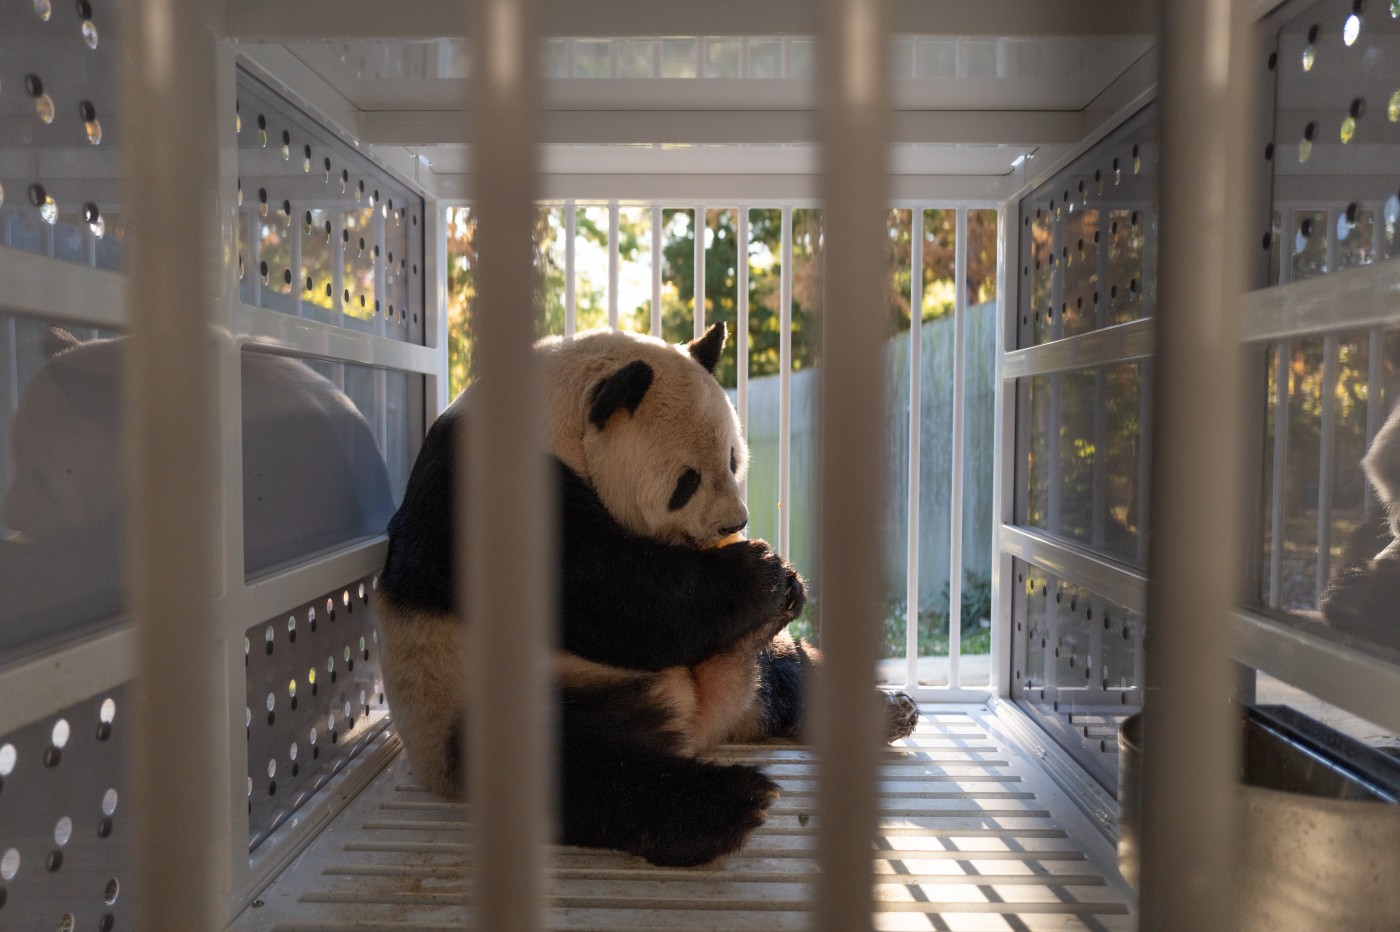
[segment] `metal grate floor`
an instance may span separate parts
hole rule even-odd
[[[1132,902],[1112,866],[1113,850],[1030,759],[999,730],[996,716],[981,706],[926,707],[918,732],[890,750],[883,762],[880,835],[874,852],[879,930],[1130,930],[1136,927]],[[564,847],[554,849],[552,876],[552,928],[564,930],[784,930],[805,928],[808,895],[815,880],[815,761],[809,750],[793,745],[744,745],[722,748],[718,759],[760,763],[784,789],[767,822],[738,854],[702,870],[658,869],[626,855]],[[442,930],[463,928],[464,819],[460,808],[416,788],[405,758],[399,754],[230,928],[235,932],[383,929]]]

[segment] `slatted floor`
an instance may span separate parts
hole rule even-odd
[[[915,735],[889,751],[883,761],[880,834],[874,853],[879,930],[1130,930],[1136,927],[1129,897],[1111,866],[1112,850],[1026,756],[1001,735],[994,715],[979,707],[929,707]],[[805,928],[807,900],[815,880],[815,763],[809,750],[789,745],[746,745],[723,748],[719,759],[760,763],[784,790],[766,822],[741,852],[705,869],[658,869],[620,854],[562,847],[553,850],[551,921],[560,930],[784,930]],[[461,876],[467,852],[461,810],[417,788],[400,754],[232,926],[233,932],[387,929],[461,929],[467,921]]]

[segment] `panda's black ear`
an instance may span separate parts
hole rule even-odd
[[[636,360],[626,365],[616,373],[600,382],[593,391],[588,419],[598,428],[603,428],[614,413],[621,408],[633,413],[644,397],[654,378],[653,369],[642,360]]]
[[[719,360],[727,338],[727,329],[724,321],[718,321],[710,326],[703,336],[687,343],[687,347],[693,359],[708,371],[713,373]]]

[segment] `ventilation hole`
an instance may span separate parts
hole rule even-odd
[[[44,752],[43,759],[44,766],[51,768],[56,766],[60,763],[62,755],[60,750],[55,747],[50,747]]]
[[[56,872],[61,869],[64,859],[63,851],[55,850],[48,854],[46,858],[46,868],[51,872]]]
[[[113,823],[111,818],[104,818],[98,822],[97,833],[100,838],[106,838],[111,835],[113,828]]]
[[[103,915],[99,923],[99,932],[110,932],[115,926],[115,918],[113,914],[108,913]]]
[[[10,848],[0,855],[0,878],[9,881],[14,879],[20,869],[21,857],[18,849]]]
[[[65,847],[72,835],[72,819],[64,815],[56,822],[53,834],[55,843],[60,847]]]
[[[0,746],[0,777],[9,776],[13,771],[17,762],[18,755],[14,746],[8,742]]]

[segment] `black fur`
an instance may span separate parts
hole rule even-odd
[[[688,503],[700,486],[701,475],[693,468],[687,468],[678,479],[676,487],[671,498],[668,502],[668,509],[674,511],[678,510]]]
[[[797,640],[791,647],[770,645],[759,656],[760,669],[759,704],[762,711],[763,732],[774,738],[797,740],[802,737],[802,728],[806,717],[807,685],[816,666],[816,659],[808,654],[808,645]]]
[[[1400,562],[1392,558],[1375,559],[1376,555],[1393,543],[1393,538],[1383,505],[1373,496],[1372,517],[1357,527],[1348,540],[1339,565],[1333,572],[1319,600],[1319,608],[1324,622],[1340,632],[1392,647],[1400,647],[1400,612],[1395,608],[1400,597]]]
[[[717,365],[726,341],[727,333],[726,323],[719,321],[710,326],[706,331],[703,336],[687,343],[687,347],[693,359],[708,371],[713,373]]]
[[[631,414],[642,401],[654,378],[654,373],[650,366],[642,360],[636,360],[626,365],[616,373],[598,384],[594,389],[588,419],[597,428],[603,428],[614,413],[623,408]]]
[[[561,763],[561,835],[567,844],[618,849],[644,857],[656,865],[684,867],[702,864],[738,848],[752,830],[763,823],[767,806],[779,795],[777,786],[755,767],[715,764],[659,752],[617,736],[581,740],[572,734],[566,717]]]
[[[583,658],[610,665],[650,671],[699,663],[780,619],[790,607],[795,574],[763,541],[750,541],[710,550],[660,543],[632,535],[609,514],[591,487],[555,458],[561,500],[561,634],[563,647]],[[389,548],[380,588],[398,607],[440,613],[454,610],[454,541],[451,508],[455,422],[454,413],[439,418],[427,435],[400,508],[389,524]]]

